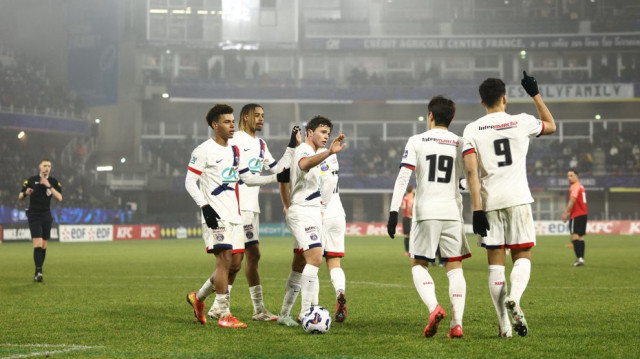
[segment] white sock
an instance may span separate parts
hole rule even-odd
[[[316,290],[319,290],[319,286],[316,285],[318,281],[318,275],[319,267],[314,266],[307,263],[305,266],[301,275],[301,315],[308,310],[314,300],[317,296]]]
[[[453,328],[457,325],[462,326],[462,320],[465,306],[466,294],[466,281],[461,267],[447,272],[447,274],[449,281],[449,295],[452,307],[452,317],[450,327]]]
[[[231,314],[230,311],[230,305],[229,301],[226,296],[226,294],[216,294],[215,299],[215,305],[220,312],[220,318],[223,318]]]
[[[340,267],[335,267],[337,268],[333,268],[330,272],[331,281],[334,287],[337,296],[340,292],[344,293],[345,292],[346,282],[346,278],[343,269]]]
[[[283,302],[282,307],[280,312],[280,316],[285,316],[290,315],[293,306],[300,292],[301,288],[301,273],[293,271],[291,271],[287,280]]]
[[[318,305],[319,301],[319,278],[316,274],[316,278],[313,291],[314,292],[314,296],[311,305]]]
[[[211,294],[215,292],[215,287],[211,280],[209,279],[208,278],[199,290],[196,295],[198,299],[198,300],[203,301]]]
[[[489,265],[489,276],[488,280],[489,284],[489,288],[492,299],[498,318],[501,327],[505,326],[509,321],[506,309],[504,302],[506,298],[507,290],[507,285],[505,277],[505,266],[501,265]]]
[[[416,265],[412,267],[413,282],[422,300],[428,308],[430,314],[437,307],[438,303],[435,292],[435,286],[433,280],[428,271],[427,267],[420,265]]]
[[[252,301],[254,309],[254,313],[256,313],[260,312],[264,310],[264,307],[262,291],[262,286],[260,285],[255,285],[257,286],[249,287],[250,294]]]
[[[228,283],[228,287],[226,295],[228,300],[230,300],[230,293],[232,289],[233,285],[229,284]]]
[[[511,290],[510,294],[511,298],[515,300],[519,304],[522,296],[527,286],[528,282],[530,278],[531,270],[531,261],[527,258],[520,258],[515,261],[510,275],[511,285]]]

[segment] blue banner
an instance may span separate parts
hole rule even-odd
[[[118,81],[118,13],[116,0],[74,0],[67,2],[69,11],[68,40],[68,80],[70,88],[78,93],[86,107],[110,105],[117,103]]]

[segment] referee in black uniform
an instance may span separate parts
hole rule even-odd
[[[26,212],[31,234],[33,241],[35,269],[34,281],[41,282],[43,281],[42,269],[46,253],[47,241],[50,237],[53,219],[51,214],[50,207],[51,197],[56,198],[59,202],[62,201],[62,192],[60,182],[54,178],[49,176],[51,169],[51,161],[48,159],[42,159],[39,165],[39,174],[31,177],[24,181],[21,191],[17,199],[21,200],[30,195],[29,205]]]

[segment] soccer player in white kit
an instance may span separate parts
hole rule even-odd
[[[254,309],[252,320],[274,321],[279,318],[264,307],[263,293],[258,270],[258,263],[260,258],[259,243],[259,218],[260,210],[258,198],[260,187],[256,186],[248,186],[240,181],[239,188],[239,197],[244,235],[244,240],[241,247],[233,249],[232,268],[239,270],[245,253],[247,254],[245,272]],[[244,171],[249,173],[253,176],[259,176],[265,169],[276,175],[284,169],[289,168],[295,147],[300,143],[299,127],[295,126],[292,131],[289,143],[280,161],[274,159],[264,139],[257,137],[256,133],[262,130],[264,124],[265,116],[263,107],[254,103],[249,103],[242,108],[239,121],[239,129],[229,141],[230,145],[236,145],[248,164]],[[220,313],[215,301],[208,313],[209,318],[218,318]],[[237,271],[232,271],[229,278],[228,291],[229,295],[236,276]]]
[[[345,294],[346,286],[346,280],[344,272],[341,266],[341,259],[345,254],[346,215],[340,198],[338,182],[339,166],[337,155],[333,154],[320,164],[321,185],[322,219],[322,229],[321,240],[325,258],[330,277],[336,293],[335,321],[341,323],[346,319],[347,313],[347,302]]]
[[[481,102],[487,114],[466,126],[463,136],[467,141],[464,150],[465,161],[469,157],[477,160],[480,171],[481,193],[484,208],[474,208],[473,217],[474,234],[479,227],[489,229],[485,235],[481,236],[481,245],[486,248],[489,266],[488,280],[490,292],[499,321],[499,337],[512,337],[512,325],[509,321],[510,315],[513,328],[521,337],[527,335],[528,326],[520,305],[520,300],[529,281],[531,270],[531,249],[536,243],[534,223],[530,205],[533,201],[527,181],[526,160],[530,137],[553,134],[556,129],[554,118],[544,103],[539,93],[536,80],[523,72],[522,86],[533,99],[540,119],[527,114],[510,115],[505,112],[507,102],[505,84],[501,79],[490,78],[484,81],[479,88]],[[511,283],[511,290],[508,297],[505,273],[506,249],[510,249],[513,265],[510,277]]]
[[[283,200],[286,206],[286,221],[289,228],[294,237],[294,254],[292,264],[292,270],[289,275],[278,323],[289,326],[296,326],[297,322],[291,317],[291,310],[299,292],[301,293],[302,301],[300,316],[312,305],[317,305],[319,286],[317,273],[322,262],[323,249],[320,238],[322,225],[321,203],[320,164],[332,154],[341,152],[347,145],[341,142],[345,139],[344,133],[337,136],[326,151],[317,152],[325,147],[332,129],[332,124],[329,119],[321,116],[316,116],[307,123],[305,141],[295,149],[291,170],[290,192],[288,198]]]
[[[434,282],[428,271],[429,263],[435,262],[438,246],[445,265],[449,282],[449,296],[452,308],[452,317],[448,338],[459,338],[463,336],[462,323],[466,293],[466,283],[463,273],[461,260],[471,257],[470,249],[464,231],[464,222],[462,216],[462,199],[458,185],[458,179],[465,173],[473,201],[480,201],[477,169],[472,162],[463,164],[462,151],[464,139],[447,130],[455,114],[455,105],[453,101],[441,96],[436,96],[428,103],[428,131],[410,137],[405,148],[399,173],[394,186],[387,230],[392,239],[395,234],[398,218],[398,211],[412,172],[415,170],[417,185],[413,211],[413,217],[409,247],[414,285],[429,311],[428,323],[423,331],[424,337],[432,337],[436,334],[440,321],[447,315],[436,299]]]
[[[207,124],[214,130],[214,137],[200,144],[192,153],[185,182],[185,188],[203,212],[203,237],[207,253],[213,253],[216,257],[215,271],[197,292],[192,292],[187,295],[187,301],[193,307],[195,316],[201,324],[206,324],[204,301],[207,296],[216,292],[215,300],[220,311],[218,325],[222,327],[238,328],[247,326],[231,314],[227,295],[229,274],[232,270],[232,250],[242,245],[243,240],[240,209],[238,198],[238,174],[249,165],[242,159],[239,147],[227,143],[233,137],[235,130],[233,108],[225,104],[216,104],[206,115]],[[282,181],[288,181],[288,170],[277,175],[265,176],[252,176],[247,173],[239,177],[248,185],[261,185]]]

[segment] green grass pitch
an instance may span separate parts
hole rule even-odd
[[[464,338],[456,340],[446,338],[450,316],[446,317],[434,338],[421,337],[428,313],[414,288],[408,258],[403,256],[402,240],[382,237],[347,237],[347,256],[342,260],[347,280],[348,318],[344,324],[334,323],[327,335],[308,335],[300,328],[282,327],[273,322],[251,322],[252,309],[244,273],[240,273],[231,294],[233,314],[248,324],[246,329],[220,329],[212,320],[206,327],[197,323],[185,299],[187,292],[197,290],[213,269],[214,256],[205,254],[201,240],[175,240],[86,243],[51,243],[47,252],[43,283],[34,283],[31,243],[5,243],[0,245],[0,358],[38,357],[65,358],[360,358],[452,358],[485,357],[489,358],[610,357],[625,358],[638,356],[640,352],[640,324],[636,317],[640,309],[640,239],[636,236],[587,236],[586,267],[573,268],[573,250],[565,247],[569,237],[540,237],[533,253],[532,277],[521,302],[531,329],[527,337],[497,338],[497,319],[488,293],[486,256],[482,248],[475,246],[475,236],[469,236],[473,257],[463,262],[468,287],[464,323]],[[279,311],[291,260],[291,238],[262,238],[260,270],[267,308],[273,312]],[[440,302],[449,313],[448,282],[444,268],[430,267]],[[334,312],[335,299],[327,270],[323,267],[320,273],[320,304]],[[293,311],[299,310],[299,300]]]

